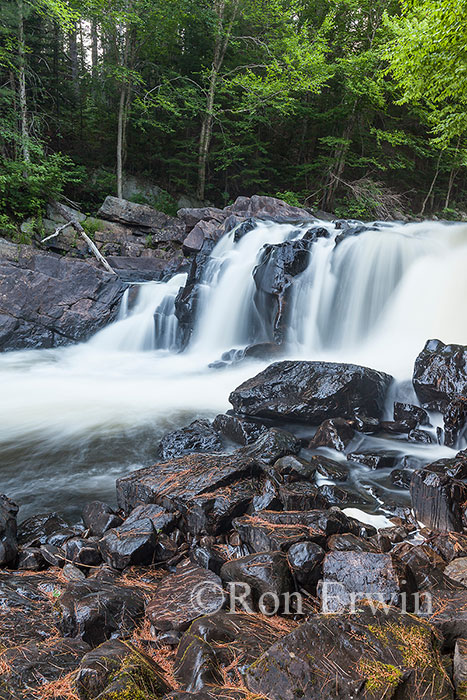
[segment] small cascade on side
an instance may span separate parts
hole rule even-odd
[[[177,274],[166,283],[158,282],[150,282],[137,285],[135,304],[130,309],[130,296],[135,287],[125,290],[116,322],[97,333],[89,342],[95,349],[128,352],[149,351],[158,349],[172,351],[177,351],[178,331],[178,321],[175,315],[175,299],[179,290],[186,282],[187,274]]]

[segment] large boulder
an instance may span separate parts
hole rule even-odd
[[[114,197],[108,196],[99,210],[98,214],[101,218],[106,219],[134,227],[152,235],[156,237],[156,242],[171,241],[177,241],[182,242],[185,236],[186,230],[185,224],[179,219],[167,215],[147,205],[138,204]]]
[[[467,500],[467,488],[463,482],[433,471],[429,469],[418,470],[413,473],[410,488],[412,503],[415,515],[418,520],[431,529],[441,531],[453,531],[462,532],[463,526],[463,516]]]
[[[429,340],[415,362],[413,381],[415,391],[420,401],[438,407],[442,407],[458,395],[467,395],[467,346],[457,345],[446,345],[439,340]]]
[[[390,609],[363,607],[353,615],[314,615],[310,620],[279,640],[246,670],[246,680],[249,690],[274,700],[295,700],[300,697],[309,700],[349,700],[349,698],[413,700],[420,698],[427,700],[451,700],[453,696],[451,684],[442,664],[440,653],[440,638],[428,623]]]
[[[15,562],[18,553],[17,540],[17,523],[16,518],[18,511],[18,506],[5,495],[0,494],[0,568],[6,566],[12,566]]]
[[[222,452],[223,446],[218,434],[211,425],[209,421],[204,419],[194,420],[189,426],[168,433],[163,436],[159,444],[158,452],[161,459],[166,460],[192,453],[199,452]]]
[[[231,393],[229,399],[237,414],[318,424],[329,418],[351,418],[358,412],[377,417],[382,413],[386,393],[392,381],[392,377],[384,373],[358,365],[321,362],[293,361],[276,362],[254,377],[246,381]]]
[[[16,246],[16,257],[0,257],[0,350],[59,346],[84,340],[114,319],[118,309],[121,297],[126,286],[119,278],[89,263],[55,255],[39,253],[28,246]]]
[[[315,220],[311,213],[307,210],[292,206],[279,199],[266,196],[255,195],[250,198],[242,196],[238,197],[234,203],[224,208],[224,212],[229,215],[233,214],[247,218],[254,217],[261,219],[272,219],[277,222],[282,222],[286,223],[295,222],[311,221]]]

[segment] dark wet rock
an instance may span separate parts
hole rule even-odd
[[[312,484],[305,482],[295,482],[279,486],[279,498],[283,506],[283,509],[287,511],[307,511],[315,509],[326,509],[330,505],[328,501],[319,489]]]
[[[198,693],[204,688],[208,691],[214,691],[213,685],[224,685],[223,676],[227,673],[233,687],[238,686],[238,680],[234,670],[246,668],[285,632],[292,626],[285,621],[281,622],[283,630],[274,625],[272,620],[259,615],[246,614],[242,612],[232,615],[221,611],[215,614],[201,617],[193,623],[183,637],[177,651],[176,670],[176,677],[188,691],[196,692],[192,700],[198,700]],[[200,695],[199,697],[208,698],[213,696]],[[218,697],[232,697],[222,695]]]
[[[347,420],[340,418],[333,418],[325,421],[319,426],[315,435],[309,446],[310,448],[325,447],[333,448],[339,451],[343,452],[354,437],[354,430]]]
[[[459,700],[463,700],[465,698],[467,689],[467,639],[458,639],[456,642],[453,661],[453,678],[456,695]]]
[[[121,570],[131,565],[149,565],[154,563],[156,559],[155,555],[157,535],[152,522],[149,518],[142,518],[129,523],[127,522],[120,526],[107,532],[99,543],[102,557],[107,564],[116,569]]]
[[[435,406],[441,407],[459,395],[467,395],[467,347],[460,345],[446,345],[438,340],[429,340],[416,360],[414,369],[413,380],[414,389],[420,401]]]
[[[410,422],[406,421],[402,422],[390,421],[381,421],[380,426],[381,430],[386,433],[399,435],[400,434],[407,434],[415,428],[416,424],[415,420]]]
[[[412,429],[408,434],[408,438],[407,438],[409,442],[413,442],[425,444],[432,444],[433,440],[432,436],[427,431],[419,429]]]
[[[319,492],[329,505],[343,507],[351,504],[367,502],[357,494],[352,493],[334,484],[323,484],[318,487]]]
[[[69,583],[62,595],[57,598],[56,605],[60,615],[59,628],[65,637],[80,637],[92,647],[100,644],[111,637],[125,636],[131,631],[144,612],[144,597],[138,590],[114,583],[107,583],[94,579],[88,579],[82,582]]]
[[[330,418],[352,418],[355,412],[360,410],[371,416],[379,417],[382,411],[386,392],[392,380],[391,376],[370,369],[353,365],[319,362],[291,361],[282,361],[271,365],[259,374],[243,383],[231,394],[229,399],[238,414],[268,418],[285,419],[317,424]]]
[[[101,553],[97,541],[80,538],[71,538],[66,543],[66,560],[87,573],[92,568],[97,566],[102,562]]]
[[[444,441],[445,445],[452,447],[456,446],[467,425],[467,396],[457,396],[445,407],[443,412],[444,424]],[[466,374],[466,386],[467,384],[467,372]]]
[[[426,466],[425,469],[443,475],[448,476],[454,479],[458,479],[463,480],[467,478],[467,459],[465,453],[461,452],[453,458],[441,459]]]
[[[99,501],[93,501],[85,505],[82,516],[85,528],[90,531],[91,535],[101,537],[108,530],[119,526],[122,522],[122,518],[116,514],[114,510],[106,503]]]
[[[233,214],[247,218],[254,217],[261,219],[271,219],[280,223],[287,223],[305,221],[313,221],[314,218],[309,211],[292,206],[279,199],[267,196],[259,195],[254,195],[250,197],[239,196],[232,205],[225,207],[223,211],[228,215]]]
[[[46,544],[40,547],[40,551],[47,565],[54,567],[63,567],[65,562],[66,556],[64,549],[53,545]]]
[[[173,530],[177,522],[177,518],[175,514],[169,512],[165,509],[159,506],[152,504],[148,504],[144,505],[140,505],[133,509],[124,522],[125,525],[129,525],[134,523],[143,519],[149,519],[151,522],[156,532],[169,533]]]
[[[67,529],[69,525],[56,513],[47,513],[31,517],[21,523],[18,527],[18,543],[24,547],[35,547],[49,543],[50,539],[55,533],[63,528]],[[69,536],[73,536],[74,532],[70,529]]]
[[[349,461],[364,465],[372,469],[380,469],[392,468],[397,465],[400,459],[399,453],[388,451],[379,452],[369,451],[362,451],[360,452],[354,452],[347,454],[347,458]]]
[[[382,554],[369,552],[347,551],[334,551],[327,554],[323,563],[323,578],[318,588],[318,592],[325,606],[325,612],[342,612],[356,601],[371,599],[383,603],[397,605],[403,602],[402,594],[406,593],[408,598],[415,590],[415,583],[407,567],[403,562],[389,554]]]
[[[418,615],[425,618],[443,634],[445,648],[453,648],[457,639],[462,638],[467,638],[467,589],[462,590],[430,590],[425,593],[420,593],[420,605]]]
[[[41,549],[31,547],[31,548],[23,548],[19,554],[16,566],[17,570],[36,571],[41,571],[47,567],[47,563],[42,554]]]
[[[224,601],[221,579],[212,572],[198,566],[187,560],[178,566],[176,572],[164,578],[154,591],[154,597],[147,605],[146,614],[154,630],[159,631],[175,630],[180,631],[186,630],[192,622],[202,614],[215,613],[223,607]]]
[[[257,343],[246,347],[244,351],[244,358],[248,358],[269,360],[279,356],[284,356],[284,348],[280,344],[268,342],[263,343]]]
[[[353,237],[372,230],[378,230],[378,226],[373,226],[367,225],[360,221],[356,220],[339,220],[334,223],[337,229],[341,229],[343,231],[336,237],[335,244],[336,247],[349,237]]]
[[[241,445],[247,445],[256,441],[262,433],[266,432],[267,428],[263,425],[237,416],[226,414],[220,414],[214,420],[212,425],[215,430],[223,435],[230,440]]]
[[[376,418],[369,417],[363,414],[356,413],[352,419],[349,421],[356,431],[366,434],[372,434],[376,433],[380,431],[380,421]]]
[[[318,226],[309,228],[303,236],[302,239],[303,240],[315,241],[320,238],[329,238],[331,234],[329,230],[321,226]]]
[[[230,559],[227,547],[212,545],[210,546],[202,546],[193,548],[190,553],[190,557],[193,562],[201,567],[212,571],[219,576],[223,565]]]
[[[288,455],[277,460],[273,466],[273,472],[278,482],[292,482],[304,480],[311,481],[315,474],[317,466],[295,455]]]
[[[236,584],[246,584],[249,588],[245,589],[243,585],[238,586],[240,593],[251,590],[255,604],[263,596],[263,608],[271,610],[276,608],[274,598],[281,598],[294,589],[292,578],[286,554],[282,552],[264,552],[250,555],[226,562],[222,567],[220,576],[225,583]]]
[[[467,587],[467,557],[461,557],[454,560],[448,564],[444,570],[444,574],[451,579]]]
[[[427,411],[421,407],[406,403],[396,402],[395,401],[393,410],[394,422],[403,422],[411,423],[415,421],[417,425],[430,426],[430,420]]]
[[[64,564],[62,574],[62,578],[69,582],[78,582],[86,579],[86,575],[83,570],[68,562],[68,563]]]
[[[342,534],[337,534],[333,535],[328,539],[327,546],[330,551],[344,551],[367,552],[371,552],[376,553],[380,552],[379,547],[374,543],[350,533],[346,533]]]
[[[184,523],[187,531],[193,534],[205,533],[218,535],[230,529],[233,518],[240,516],[248,510],[252,504],[255,497],[259,497],[261,493],[261,482],[256,479],[245,479],[216,490],[210,493],[204,493],[191,499]]]
[[[88,698],[96,698],[106,687],[110,679],[120,668],[123,662],[132,652],[127,645],[116,639],[112,639],[103,643],[94,649],[87,652],[81,660],[75,682],[76,688],[82,700],[88,700]]]
[[[48,595],[59,596],[62,586],[57,580],[56,573],[43,572],[37,573],[23,571],[21,574],[15,573],[0,572],[0,649],[21,645],[34,641],[49,640],[56,632],[55,626],[56,617]]]
[[[316,586],[322,575],[322,564],[325,554],[324,549],[314,542],[298,542],[290,547],[287,554],[288,563],[299,588],[302,588],[313,594],[316,593]]]
[[[278,488],[275,479],[266,479],[262,484],[260,493],[253,498],[251,506],[249,509],[250,514],[265,510],[282,510],[282,504],[279,498]]]
[[[375,700],[390,698],[401,700],[414,700],[422,697],[426,700],[453,700],[451,685],[442,665],[440,654],[440,638],[428,623],[400,613],[393,609],[387,610],[360,606],[355,615],[313,615],[310,620],[279,640],[246,670],[246,681],[248,688],[273,700],[292,700],[301,697],[311,700],[346,700],[359,697]]]
[[[10,499],[7,496],[0,494],[0,568],[6,566],[12,566],[15,562],[18,554],[17,537],[17,520],[18,506]]]
[[[258,221],[254,218],[250,218],[244,221],[243,221],[238,217],[231,215],[226,221],[226,229],[228,228],[227,224],[234,224],[234,226],[238,226],[235,231],[234,236],[235,243],[239,241],[248,233],[253,230],[258,225]]]
[[[292,433],[276,428],[271,428],[265,432],[253,443],[237,451],[238,456],[243,458],[248,457],[256,460],[269,466],[282,457],[290,455],[296,455],[300,452],[301,446],[300,440],[295,437]]]
[[[140,504],[156,503],[172,512],[177,511],[186,513],[192,499],[203,494],[214,492],[218,489],[255,474],[258,470],[256,458],[238,452],[231,455],[221,454],[193,454],[156,464],[151,467],[141,469],[117,480],[117,496],[119,506],[127,513]]]
[[[278,244],[268,244],[263,247],[259,262],[253,273],[256,289],[254,301],[264,325],[268,341],[272,341],[279,344],[284,340],[287,326],[288,291],[293,281],[294,277],[306,270],[310,258],[309,243],[301,240],[289,241]]]
[[[0,351],[15,350],[26,348],[52,347],[85,340],[115,318],[125,286],[119,278],[86,262],[38,252],[28,246],[19,246],[15,259],[7,260],[0,256]]]
[[[454,559],[461,557],[467,556],[467,535],[455,532],[450,532],[446,533],[441,533],[429,538],[429,547],[437,554],[442,557],[443,560],[448,563]]]
[[[412,478],[410,488],[412,503],[416,518],[426,526],[434,530],[445,531],[462,531],[463,525],[462,517],[467,501],[467,487],[461,482],[426,469],[414,471]]]
[[[69,672],[74,670],[78,664],[81,657],[89,650],[89,646],[81,640],[75,639],[52,639],[41,642],[30,642],[24,646],[8,649],[2,653],[2,662],[9,670],[4,673],[0,673],[0,699],[5,700],[29,700],[33,697],[41,697],[41,687],[48,683],[59,680]]]
[[[437,589],[442,589],[449,588],[450,585],[443,573],[445,566],[443,560],[425,545],[420,545],[414,546],[406,542],[394,547],[394,553],[409,566],[419,591]]]
[[[410,470],[402,469],[394,469],[390,474],[390,479],[393,484],[402,488],[409,488],[411,483],[412,473]]]
[[[348,466],[344,463],[336,461],[321,455],[316,455],[310,458],[310,463],[322,477],[338,481],[347,481],[349,473]]]
[[[209,421],[204,419],[194,421],[187,427],[167,433],[160,441],[158,451],[159,459],[166,460],[192,453],[199,452],[222,452],[223,446],[216,431],[211,425]]]

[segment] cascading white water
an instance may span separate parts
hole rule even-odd
[[[211,417],[229,408],[228,392],[269,363],[248,361],[219,372],[207,367],[225,351],[263,340],[261,314],[266,310],[258,304],[253,271],[263,259],[264,245],[302,239],[308,227],[262,223],[235,242],[235,231],[218,241],[205,268],[192,339],[185,351],[179,353],[178,324],[175,314],[175,298],[187,275],[177,275],[166,283],[144,283],[125,294],[117,321],[95,335],[88,343],[60,349],[6,353],[0,356],[0,490],[22,502],[50,508],[64,495],[76,490],[74,505],[83,501],[83,480],[91,497],[111,497],[117,475],[154,461],[157,442],[163,432],[184,425],[197,416]],[[334,243],[339,233],[332,224],[325,224],[330,236],[317,239],[311,246],[308,268],[292,280],[288,302],[287,357],[355,362],[389,372],[403,381],[411,376],[414,359],[428,338],[437,337],[446,342],[467,344],[467,318],[460,309],[467,296],[467,225],[420,224],[386,226]],[[450,453],[447,448],[404,444],[404,450],[425,453],[427,462]]]

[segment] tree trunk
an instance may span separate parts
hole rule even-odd
[[[117,137],[117,198],[123,198],[123,157],[124,135],[126,124],[125,108],[126,98],[126,85],[121,86],[119,105]]]
[[[98,65],[98,33],[97,22],[94,20],[92,20],[91,25],[91,61],[92,71],[94,75]]]
[[[335,150],[333,165],[330,167],[326,181],[325,188],[321,204],[322,208],[326,211],[332,212],[335,204],[335,197],[339,182],[344,172],[346,163],[346,158],[349,146],[349,142],[354,126],[357,101],[354,104],[348,123],[343,133],[342,138],[344,142],[338,145]]]
[[[74,96],[77,104],[79,100],[79,94],[80,90],[79,81],[79,70],[78,55],[77,32],[76,24],[74,24],[72,29],[69,33],[69,47],[71,66],[71,75]]]
[[[19,90],[20,121],[21,123],[21,143],[22,157],[25,162],[30,162],[29,138],[28,117],[26,88],[25,63],[24,23],[24,15],[23,0],[18,0],[18,42],[19,64],[19,72],[18,76]]]

